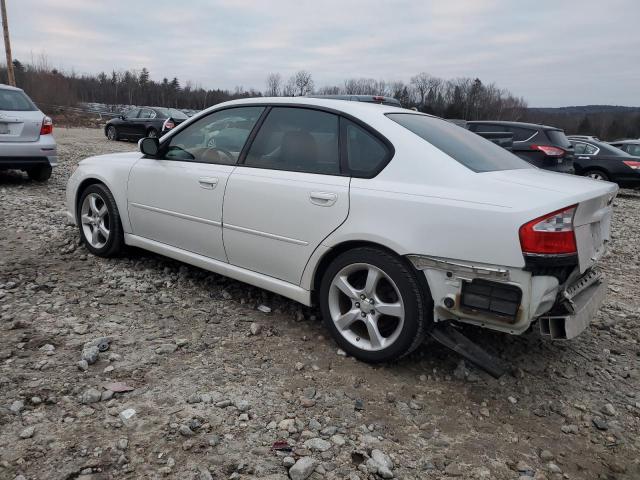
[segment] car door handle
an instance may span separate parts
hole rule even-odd
[[[310,192],[309,196],[311,203],[320,206],[331,206],[335,204],[338,198],[337,194],[329,192]]]
[[[578,159],[583,160],[587,160],[591,158],[587,156],[586,156],[579,156]]]
[[[198,181],[201,188],[208,189],[212,190],[213,189],[217,186],[219,179],[215,177],[201,177]]]

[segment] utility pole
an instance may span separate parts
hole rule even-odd
[[[0,0],[0,8],[2,16],[2,20],[6,58],[7,68],[8,84],[12,86],[16,85],[15,81],[14,68],[12,60],[11,48],[10,43],[8,26],[8,22],[6,10],[5,0]]]

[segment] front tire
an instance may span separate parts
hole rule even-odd
[[[42,182],[47,181],[51,177],[52,171],[52,167],[48,165],[46,166],[34,167],[27,170],[27,174],[31,180]]]
[[[597,180],[604,181],[610,181],[608,175],[602,171],[601,170],[591,169],[593,170],[588,170],[583,173],[584,176]]]
[[[107,138],[112,141],[116,141],[119,139],[118,132],[115,126],[109,126],[107,129],[106,134]]]
[[[124,244],[123,231],[117,205],[111,192],[103,184],[93,184],[86,188],[81,194],[78,205],[78,222],[81,238],[87,249],[96,256],[109,257],[115,256],[121,252]]]
[[[154,128],[150,128],[147,133],[147,137],[153,138],[157,138],[158,136],[158,131]]]
[[[322,278],[319,294],[319,301],[323,319],[340,347],[349,354],[360,360],[371,363],[392,361],[408,354],[421,344],[432,325],[432,302],[427,287],[418,280],[415,270],[401,258],[385,250],[371,247],[362,247],[345,252],[332,261]]]

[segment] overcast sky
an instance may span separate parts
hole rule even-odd
[[[493,82],[528,100],[530,106],[557,106],[595,104],[640,105],[640,0],[542,0],[525,2],[513,0],[319,0],[6,0],[14,58],[25,61],[44,53],[52,65],[85,73],[147,67],[155,80],[177,76],[183,84],[188,80],[206,87],[233,88],[238,85],[263,90],[268,72],[280,72],[285,78],[300,68],[312,72],[316,85],[340,84],[347,76],[408,81],[412,75],[424,71],[443,78],[478,77],[485,83]]]

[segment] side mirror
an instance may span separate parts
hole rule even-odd
[[[154,157],[158,156],[159,148],[159,142],[158,138],[147,137],[139,140],[139,148],[142,153],[149,156]]]

